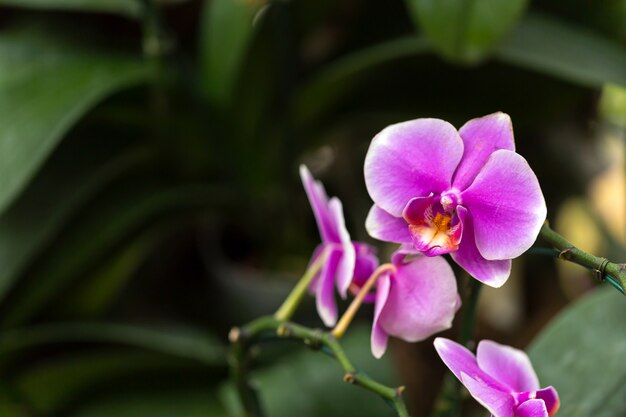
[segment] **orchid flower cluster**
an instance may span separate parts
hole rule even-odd
[[[367,243],[352,241],[346,228],[341,201],[336,197],[329,198],[322,184],[314,179],[305,165],[300,167],[300,175],[317,223],[322,242],[315,250],[311,262],[314,271],[309,289],[315,296],[318,313],[327,327],[337,325],[338,316],[335,289],[344,300],[349,293],[375,305],[370,348],[377,359],[385,353],[389,335],[414,343],[451,327],[453,319],[461,303],[453,270],[442,255],[447,254],[474,278],[491,287],[501,287],[510,275],[512,259],[519,256],[533,244],[546,217],[546,205],[536,176],[524,158],[516,153],[511,119],[506,113],[496,113],[469,121],[457,131],[450,123],[439,119],[423,118],[388,126],[373,139],[365,159],[364,173],[367,190],[374,203],[367,217],[366,230],[374,239],[400,244],[388,263],[380,265],[374,248]],[[435,347],[443,360],[474,397],[496,417],[551,417],[558,408],[558,396],[552,387],[541,390],[529,360],[523,352],[488,341],[479,343],[477,357],[460,345],[442,338],[436,340]]]

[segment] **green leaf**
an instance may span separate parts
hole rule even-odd
[[[97,51],[92,48],[79,48],[58,40],[48,33],[25,30],[13,30],[0,33],[0,112],[2,119],[0,126],[0,212],[4,211],[31,179],[43,162],[71,127],[90,109],[104,98],[123,88],[147,79],[150,73],[150,67],[135,57]]]
[[[265,369],[252,372],[251,380],[259,390],[262,404],[268,416],[277,417],[355,416],[364,417],[373,417],[394,416],[394,411],[380,397],[359,387],[345,383],[343,379],[343,371],[334,359],[321,352],[308,349],[300,345],[301,351],[286,357],[281,357],[280,361]],[[351,326],[342,343],[347,355],[356,366],[378,381],[390,385],[394,385],[393,367],[388,355],[378,361],[371,354],[369,346],[370,329],[362,326]],[[221,391],[221,397],[232,417],[239,416],[240,407],[231,385],[226,385]]]
[[[156,328],[126,324],[100,323],[61,323],[57,324],[42,325],[2,332],[0,340],[0,352],[4,355],[30,348],[53,344],[73,342],[87,342],[114,343],[137,347],[182,358],[195,360],[209,366],[225,366],[223,347],[215,338],[205,332],[195,329],[178,327]]]
[[[378,44],[353,53],[341,58],[327,66],[301,89],[297,97],[295,105],[296,120],[299,125],[313,122],[324,112],[330,111],[337,102],[359,86],[367,75],[381,66],[400,59],[432,51],[432,47],[424,37],[411,36],[396,39]]]
[[[495,57],[504,62],[547,74],[585,86],[600,88],[607,82],[626,87],[626,50],[622,45],[585,30],[542,15],[532,14],[523,19],[517,27],[495,53]]]
[[[69,417],[197,417],[224,417],[225,412],[208,387],[189,389],[172,388],[165,390],[139,394],[127,393],[109,396],[102,399],[95,399],[90,403],[69,414]]]
[[[528,0],[405,0],[414,20],[423,30],[442,54],[450,59],[468,63],[475,62],[486,56],[514,25],[520,17],[525,9]]]
[[[220,106],[227,106],[232,98],[233,91],[247,52],[255,32],[255,17],[265,4],[264,0],[206,0],[202,13],[200,37],[201,77],[201,83],[208,98]]]
[[[184,360],[176,360],[153,352],[98,349],[94,351],[80,352],[71,352],[48,356],[43,360],[26,363],[11,383],[21,399],[42,415],[65,415],[59,411],[69,403],[88,400],[93,394],[94,390],[102,391],[110,386],[112,382],[123,380],[131,380],[135,383],[144,375],[148,374],[152,380],[157,379],[162,375],[167,379],[168,373],[193,370],[194,363]]]
[[[2,319],[4,325],[16,325],[22,323],[47,307],[49,302],[71,282],[95,264],[127,238],[139,232],[156,219],[182,211],[187,213],[210,206],[215,196],[214,188],[206,186],[188,186],[160,187],[141,185],[140,186],[125,181],[125,187],[100,197],[99,202],[84,218],[65,233],[64,237],[31,272],[17,293],[13,293],[11,306]]]
[[[26,8],[50,10],[68,10],[86,12],[100,12],[117,13],[133,17],[139,17],[142,9],[141,4],[141,0],[0,0],[0,6],[8,6]]]
[[[558,415],[570,417],[612,417],[626,415],[626,376],[624,365],[626,350],[624,319],[626,315],[626,303],[623,296],[608,288],[597,290],[566,309],[540,334],[529,349],[529,354],[543,386],[552,385],[557,389],[561,402],[561,408]]]
[[[0,218],[0,265],[0,301],[2,300],[18,276],[29,263],[58,232],[67,221],[84,203],[95,195],[104,186],[148,159],[149,153],[141,149],[129,150],[113,157],[99,144],[85,139],[84,145],[73,149],[80,149],[81,158],[76,159],[73,152],[56,156],[50,165],[46,165],[41,173],[20,197]]]

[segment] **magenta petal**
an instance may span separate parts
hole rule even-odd
[[[337,307],[334,296],[334,279],[339,261],[342,254],[341,250],[334,250],[329,253],[326,261],[323,266],[317,285],[316,292],[316,304],[318,313],[326,326],[330,327],[335,325],[337,320]]]
[[[337,242],[339,238],[336,234],[333,224],[333,221],[327,207],[328,202],[328,198],[321,183],[314,180],[308,168],[304,165],[300,165],[300,174],[303,185],[314,214],[322,240],[326,242]]]
[[[558,410],[560,406],[560,400],[557,392],[553,386],[549,386],[545,388],[540,390],[535,393],[537,399],[541,400],[544,402],[549,416],[554,416]]]
[[[475,399],[490,412],[491,412],[494,417],[515,417],[514,411],[515,401],[511,394],[490,386],[482,380],[474,379],[463,372],[461,374],[461,381],[468,390],[474,399]]]
[[[499,149],[514,151],[515,147],[511,120],[508,114],[500,112],[470,120],[458,131],[464,143],[464,153],[461,161],[454,175],[453,186],[459,190],[464,190],[471,184],[486,162],[492,153]]]
[[[371,340],[371,350],[374,357],[378,359],[385,353],[389,336],[380,325],[379,320],[382,311],[386,304],[390,288],[390,278],[388,273],[379,277],[377,284],[374,318],[372,327]]]
[[[380,326],[389,334],[410,342],[422,340],[437,332],[447,329],[451,326],[457,306],[457,291],[456,280],[452,270],[443,257],[432,258],[420,256],[405,264],[396,265],[397,270],[392,276],[391,286],[385,307],[380,316]]]
[[[539,382],[528,356],[523,351],[488,340],[483,340],[478,344],[477,351],[477,361],[480,368],[487,373],[500,382],[507,385],[511,391],[521,392],[528,391],[534,391],[539,389]]]
[[[336,278],[336,284],[341,297],[345,299],[347,295],[347,291],[353,278],[356,258],[356,253],[348,232],[346,228],[341,201],[335,197],[329,200],[328,206],[335,228],[338,233],[341,246],[343,252],[337,267]]]
[[[515,417],[548,417],[549,415],[547,410],[544,401],[537,399],[531,399],[521,404],[517,409],[515,413]]]
[[[457,213],[463,225],[463,236],[457,251],[451,253],[451,257],[455,262],[469,273],[474,278],[492,287],[497,288],[501,286],[507,281],[510,274],[512,261],[510,259],[504,260],[488,260],[483,257],[477,249],[475,241],[473,221],[465,208],[461,206],[457,206]]]
[[[408,226],[405,220],[401,217],[395,217],[375,205],[371,209],[367,217],[365,225],[366,229],[370,236],[376,239],[389,242],[400,243],[410,242],[411,238],[408,230]]]
[[[470,212],[473,221],[476,245],[482,256],[489,260],[512,259],[522,254],[533,244],[546,217],[546,204],[536,176],[524,158],[513,152],[506,150],[499,150],[493,153],[470,187],[462,193],[463,204]]]
[[[395,217],[401,217],[403,208],[411,198],[445,191],[450,187],[452,175],[462,156],[463,146],[461,138],[455,128],[447,122],[437,119],[418,119],[389,126],[379,133],[372,141],[366,156],[364,170],[366,187],[375,204]]]
[[[475,355],[463,346],[449,339],[439,337],[434,340],[434,346],[441,359],[459,380],[461,379],[461,372],[474,378],[491,380],[489,381],[497,384],[491,377],[481,370],[478,366]]]

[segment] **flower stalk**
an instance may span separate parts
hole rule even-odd
[[[553,230],[546,221],[542,227],[540,232],[540,236],[555,249],[553,255],[559,258],[585,267],[594,271],[600,280],[605,280],[623,294],[625,294],[626,284],[626,263],[617,263],[611,262],[605,258],[599,257],[588,253],[578,248],[562,236]]]
[[[343,335],[354,318],[365,298],[370,292],[380,276],[387,272],[392,272],[396,270],[396,267],[392,264],[383,264],[376,269],[361,288],[331,333],[335,338],[340,339]]]
[[[278,320],[289,320],[294,314],[301,302],[315,276],[316,276],[325,262],[329,252],[325,249],[316,260],[310,265],[291,292],[284,301],[283,303],[275,313],[274,318]]]
[[[344,373],[343,381],[361,387],[378,395],[391,405],[399,417],[410,417],[402,397],[403,387],[389,387],[373,379],[359,371],[347,356],[340,343],[332,334],[290,322],[276,319],[275,317],[266,316],[259,318],[240,328],[232,328],[229,338],[232,345],[230,363],[232,376],[242,402],[247,417],[263,417],[255,390],[247,380],[250,347],[263,336],[271,335],[275,337],[299,340],[314,350],[324,349],[328,353],[337,361]]]

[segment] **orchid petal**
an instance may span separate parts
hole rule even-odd
[[[555,388],[551,386],[546,387],[546,388],[539,390],[535,393],[536,398],[543,401],[545,404],[547,412],[550,417],[554,416],[560,407],[560,400],[557,392]]]
[[[339,250],[332,250],[328,255],[328,257],[322,268],[316,290],[316,304],[318,313],[326,326],[330,327],[336,324],[337,318],[337,307],[334,296],[334,279],[342,252]]]
[[[372,141],[366,156],[364,170],[366,187],[375,204],[394,217],[400,217],[407,202],[412,198],[442,192],[450,188],[452,175],[463,155],[463,144],[461,138],[455,128],[447,122],[437,119],[418,119],[389,126],[379,133]]]
[[[387,273],[378,277],[377,285],[374,317],[371,336],[371,350],[374,357],[378,359],[385,353],[389,336],[381,326],[379,322],[380,316],[386,304],[390,289],[390,280],[389,273]]]
[[[346,228],[341,201],[337,197],[332,197],[327,205],[336,230],[338,232],[343,254],[338,264],[336,275],[336,286],[342,298],[346,298],[348,289],[352,280],[354,273],[356,257],[356,253],[348,232]]]
[[[390,335],[398,337],[406,341],[413,342],[425,339],[435,333],[450,328],[458,305],[456,280],[452,270],[443,257],[432,258],[420,256],[412,260],[408,263],[396,266],[397,270],[393,275],[390,289],[386,304],[379,318],[381,327]]]
[[[338,242],[339,237],[335,231],[332,219],[327,207],[328,198],[322,185],[322,184],[314,180],[308,168],[304,165],[300,165],[300,176],[315,217],[322,240],[326,242]]]
[[[478,366],[484,371],[500,382],[507,385],[511,391],[521,392],[528,391],[535,391],[540,388],[537,376],[528,357],[524,351],[508,346],[502,345],[490,340],[482,340],[478,345],[476,354]]]
[[[405,220],[401,217],[395,217],[374,204],[370,210],[366,220],[365,226],[367,231],[370,236],[376,239],[389,242],[400,243],[410,242],[411,238],[408,230],[408,226]]]
[[[475,399],[490,412],[491,412],[494,417],[515,417],[514,408],[515,402],[511,394],[500,390],[489,385],[486,382],[479,379],[475,379],[463,372],[461,372],[461,381],[474,399]]]
[[[464,153],[460,163],[455,172],[453,182],[453,186],[460,190],[464,190],[469,186],[485,164],[491,154],[498,149],[503,149],[515,151],[515,147],[511,120],[508,114],[499,112],[482,117],[473,119],[467,122],[459,131],[464,144]]]
[[[318,261],[319,257],[323,255],[326,248],[326,245],[322,243],[318,245],[315,249],[307,267],[308,271],[316,261]],[[312,279],[309,288],[309,292],[312,296],[316,293],[319,280],[322,271],[318,271]]]
[[[489,380],[490,384],[497,388],[503,390],[506,388],[499,384],[491,377],[478,367],[475,355],[465,347],[449,339],[439,337],[434,340],[434,347],[444,363],[460,381],[462,372],[463,373],[473,378],[484,380]]]
[[[462,206],[457,206],[457,214],[463,226],[463,236],[457,251],[451,253],[452,259],[472,276],[485,284],[495,288],[499,288],[507,281],[510,274],[512,263],[510,259],[502,260],[488,260],[483,257],[477,249],[475,241],[473,221],[466,208]]]
[[[546,217],[546,205],[537,178],[524,158],[513,152],[506,150],[498,150],[493,153],[470,187],[461,194],[463,205],[468,208],[473,220],[476,245],[481,255],[488,260],[498,260],[515,258],[527,250],[534,242]]]
[[[542,400],[536,399],[531,399],[521,404],[517,409],[515,413],[515,417],[548,417],[549,415],[546,408],[546,404]]]
[[[353,242],[356,253],[356,258],[354,274],[352,281],[350,285],[355,285],[357,289],[356,291],[365,284],[365,283],[379,265],[379,261],[374,248],[367,244],[359,242]],[[366,303],[371,303],[375,301],[376,295],[375,293],[370,293],[365,296],[364,301]]]

